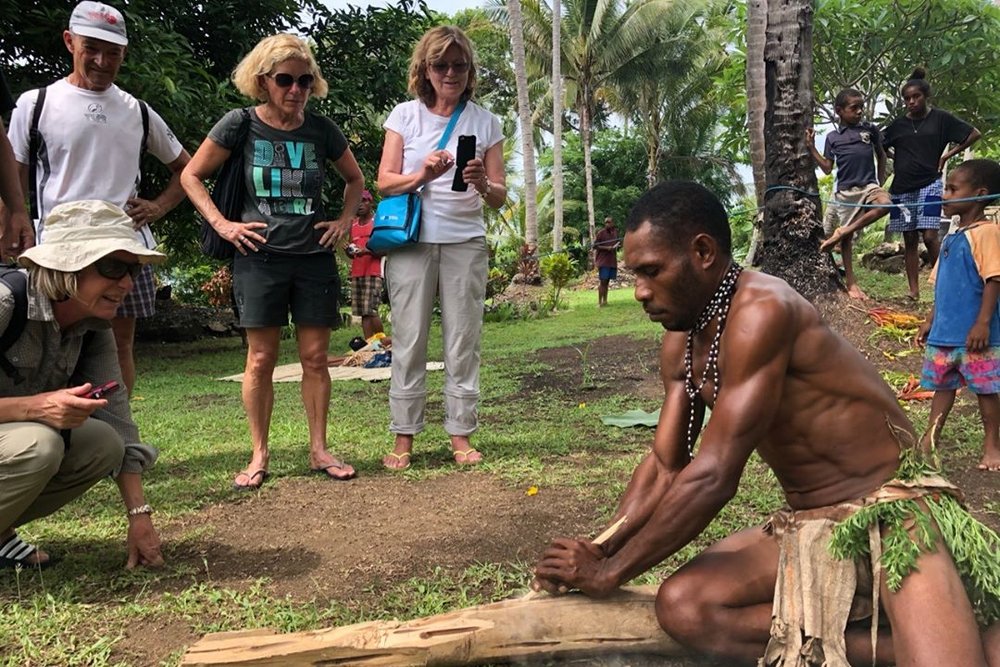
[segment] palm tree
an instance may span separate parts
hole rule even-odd
[[[784,279],[803,295],[810,298],[835,291],[838,287],[836,272],[828,255],[819,253],[818,244],[822,236],[818,198],[804,193],[815,193],[817,189],[814,164],[805,144],[804,130],[813,122],[812,58],[812,0],[769,0],[767,5],[764,59],[766,104],[764,135],[766,181],[770,187],[783,186],[767,194],[758,265],[766,272]]]
[[[531,117],[526,70],[524,41],[520,0],[508,0],[509,29],[513,55],[522,151],[525,216],[525,248],[537,247],[538,232],[536,208],[537,202],[534,146],[532,142],[533,128]]]
[[[591,245],[596,234],[591,156],[593,119],[602,104],[602,91],[616,76],[635,66],[645,53],[656,45],[662,18],[671,5],[670,0],[634,0],[627,4],[622,0],[567,0],[565,15],[561,20],[560,38],[561,68],[564,75],[567,97],[571,100],[579,122],[579,130],[583,141],[589,230]],[[527,56],[531,66],[550,76],[553,49],[551,11],[539,0],[526,0],[522,5]],[[497,6],[497,15],[504,16],[503,6]]]
[[[558,46],[561,42],[561,27],[562,9],[560,0],[553,0],[552,11],[552,46],[551,50],[552,112],[553,158],[552,184],[553,206],[552,247],[554,252],[561,252],[563,243],[563,190],[562,155],[563,86],[561,68],[561,51]]]

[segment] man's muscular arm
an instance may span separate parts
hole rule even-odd
[[[745,294],[733,308],[722,344],[721,388],[697,456],[677,474],[658,502],[648,521],[610,557],[595,552],[590,545],[579,541],[559,540],[548,550],[536,569],[540,578],[596,596],[608,595],[620,585],[652,567],[687,544],[701,532],[735,493],[745,464],[750,454],[767,433],[778,410],[796,332],[795,314],[791,306],[777,297],[769,295],[755,299],[753,294]]]

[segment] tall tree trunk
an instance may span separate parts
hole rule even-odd
[[[587,100],[593,99],[587,95],[587,91],[583,91],[583,102],[580,106],[580,119],[585,168],[585,184],[590,248],[593,249],[596,238],[596,232],[594,202],[592,164],[591,155],[591,141],[590,110]],[[590,256],[594,256],[591,251]]]
[[[747,6],[746,58],[747,98],[747,114],[750,156],[757,206],[763,208],[766,188],[764,128],[764,119],[766,107],[765,86],[764,55],[767,21],[767,0],[749,0]],[[746,259],[748,264],[753,265],[757,259],[756,255],[761,233],[760,224],[763,216],[755,215],[750,249]]]
[[[525,222],[525,245],[529,254],[534,254],[538,244],[537,207],[537,192],[534,148],[532,140],[533,136],[526,72],[522,14],[520,0],[508,0],[509,27],[513,54],[523,163]]]
[[[552,181],[553,207],[553,218],[552,237],[553,251],[561,252],[563,244],[563,178],[562,145],[563,89],[561,70],[561,0],[552,0],[552,56],[553,156]]]
[[[819,198],[805,194],[818,192],[814,164],[805,144],[805,128],[811,126],[813,103],[812,80],[812,0],[768,0],[764,61],[767,108],[765,114],[765,173],[768,187],[785,186],[766,195],[762,239],[759,250],[759,265],[766,272],[784,279],[808,299],[834,292],[839,286],[838,276],[829,255],[821,254],[817,248],[822,238]]]

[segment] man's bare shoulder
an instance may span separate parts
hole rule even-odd
[[[804,326],[820,324],[821,319],[816,308],[783,280],[760,272],[745,270],[742,275],[730,309],[728,326],[737,328],[747,334],[782,333],[781,338],[785,338]]]

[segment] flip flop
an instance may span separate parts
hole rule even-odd
[[[45,561],[34,563],[26,560],[38,551],[37,547],[23,541],[18,535],[14,534],[0,546],[0,569],[12,569],[16,568],[33,569],[45,569],[55,564],[56,560],[51,557]]]
[[[453,450],[452,454],[456,464],[472,466],[481,463],[481,453],[474,448],[471,447],[464,450]],[[476,460],[470,460],[471,456],[479,454],[480,458]]]
[[[254,491],[260,489],[270,476],[269,472],[264,469],[259,469],[250,474],[244,471],[237,474],[233,484],[233,489],[237,491]],[[241,484],[237,481],[242,475],[248,479],[247,484]],[[254,479],[260,475],[260,481],[254,485]]]
[[[383,459],[383,466],[387,469],[395,471],[399,471],[407,469],[410,467],[410,462],[411,452],[404,452],[400,454],[396,454],[395,452],[389,452]],[[391,466],[387,464],[387,460],[392,459],[402,465]]]
[[[357,477],[356,472],[352,472],[347,475],[339,476],[331,473],[329,469],[343,470],[345,467],[345,463],[336,459],[333,463],[315,468],[310,469],[312,473],[322,475],[332,481],[347,481]]]

